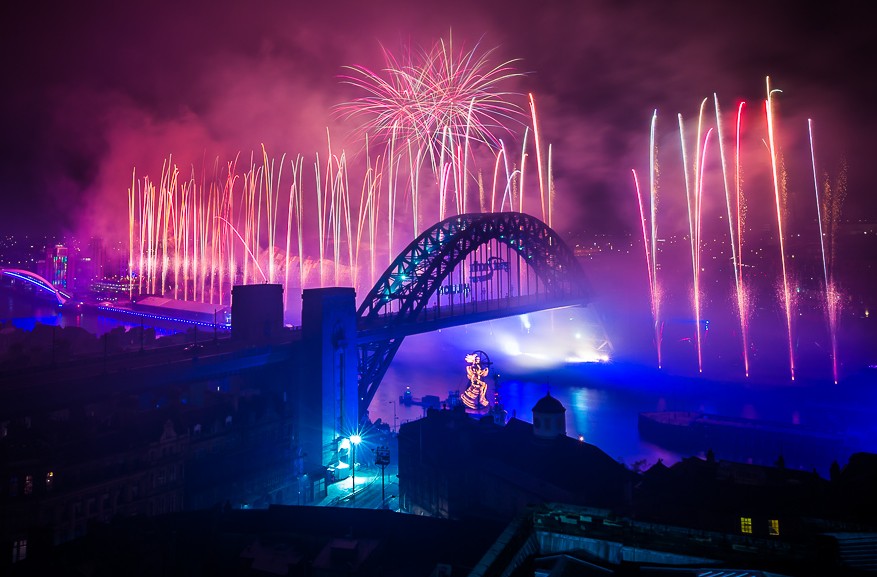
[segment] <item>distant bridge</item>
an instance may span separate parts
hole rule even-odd
[[[467,214],[451,217],[431,227],[410,243],[385,271],[358,309],[357,331],[360,415],[364,415],[404,337],[437,329],[561,307],[587,305],[592,297],[584,272],[572,252],[553,230],[535,217],[520,213]],[[479,260],[470,261],[469,271],[460,266],[470,255]]]
[[[48,293],[52,293],[57,300],[58,304],[63,305],[72,297],[72,295],[53,286],[50,281],[39,275],[33,272],[19,269],[0,269],[0,276],[5,276],[27,282]]]

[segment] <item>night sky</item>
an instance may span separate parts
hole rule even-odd
[[[225,162],[239,152],[246,157],[264,143],[271,155],[311,155],[325,148],[326,130],[341,142],[352,128],[331,113],[333,106],[357,95],[338,78],[346,64],[381,68],[381,45],[394,52],[406,45],[429,46],[451,34],[456,45],[497,48],[496,60],[520,59],[514,66],[527,74],[510,88],[536,98],[544,141],[552,143],[559,202],[564,205],[562,228],[598,232],[637,231],[636,205],[629,171],[648,171],[648,137],[651,114],[657,108],[665,149],[678,140],[676,113],[693,123],[702,99],[716,93],[728,113],[741,98],[748,103],[752,128],[761,122],[766,75],[782,93],[780,114],[789,172],[806,176],[811,169],[802,153],[808,117],[814,121],[820,169],[835,173],[846,159],[849,180],[845,214],[875,218],[870,178],[877,116],[871,110],[877,99],[872,20],[867,2],[810,3],[753,1],[719,2],[617,0],[550,2],[448,0],[441,2],[301,2],[274,0],[218,2],[133,2],[3,3],[0,50],[3,66],[0,143],[0,232],[110,232],[126,223],[125,202],[133,171],[157,179],[161,164],[169,155],[182,165]]]

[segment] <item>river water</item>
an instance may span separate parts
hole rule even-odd
[[[638,413],[657,411],[690,411],[810,427],[843,435],[844,447],[833,454],[809,452],[806,438],[787,452],[799,455],[793,461],[784,456],[786,467],[817,471],[825,477],[834,459],[842,466],[855,451],[877,451],[877,369],[867,369],[836,386],[831,380],[789,383],[780,378],[759,381],[727,381],[668,373],[632,360],[611,360],[607,362],[569,362],[569,338],[558,337],[558,315],[569,321],[566,314],[556,311],[530,315],[523,323],[520,317],[471,325],[405,339],[371,405],[370,415],[398,428],[401,423],[422,417],[424,410],[420,405],[404,406],[399,399],[408,387],[415,399],[431,394],[445,400],[467,387],[465,354],[479,349],[488,353],[491,361],[488,399],[496,392],[509,415],[532,423],[532,406],[549,392],[566,406],[566,434],[583,439],[630,466],[647,467],[661,458],[668,465],[685,456],[641,439],[638,430]],[[720,459],[773,465],[780,455],[763,454],[754,446],[749,454],[715,454]],[[558,352],[554,358],[545,349]],[[553,328],[541,331],[540,325]]]
[[[467,388],[465,354],[478,350],[489,355],[488,398],[492,400],[496,394],[509,415],[532,423],[532,407],[548,392],[566,406],[566,434],[596,445],[612,457],[633,467],[646,468],[661,459],[668,465],[685,456],[640,439],[637,422],[640,411],[691,411],[810,426],[843,434],[847,442],[835,455],[816,454],[790,462],[787,458],[785,466],[820,472],[825,477],[834,459],[842,466],[853,452],[877,450],[877,370],[865,368],[839,384],[823,381],[789,383],[780,378],[759,381],[710,379],[669,373],[634,358],[624,359],[622,354],[603,362],[584,362],[596,358],[587,352],[595,340],[585,333],[594,328],[577,312],[549,311],[471,325],[405,338],[370,406],[370,419],[380,419],[396,430],[402,423],[423,417],[423,407],[400,404],[400,397],[409,388],[415,400],[431,394],[444,401]],[[0,321],[9,321],[22,330],[32,330],[36,322],[61,326],[78,326],[98,335],[120,326],[139,326],[139,321],[133,323],[92,313],[60,311],[49,302],[36,302],[7,291],[0,291]],[[715,455],[719,458],[771,465],[777,455]],[[159,335],[182,331],[189,327],[166,324],[156,328]]]

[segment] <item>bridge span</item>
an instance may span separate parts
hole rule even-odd
[[[575,297],[540,294],[541,295],[526,295],[482,301],[466,306],[460,305],[454,310],[440,310],[424,311],[417,320],[393,325],[391,315],[362,319],[357,324],[357,345],[361,346],[371,342],[417,335],[443,329],[547,310],[582,306],[581,298]]]
[[[59,305],[64,305],[72,296],[72,295],[55,287],[51,282],[35,272],[20,269],[0,268],[0,276],[6,276],[6,277],[26,282],[49,294],[53,295]]]
[[[516,212],[467,214],[451,217],[432,226],[411,242],[389,266],[363,301],[357,310],[358,394],[360,415],[364,414],[404,337],[440,328],[566,306],[585,306],[591,301],[591,291],[583,270],[572,252],[555,231],[534,216]]]

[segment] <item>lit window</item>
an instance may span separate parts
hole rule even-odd
[[[769,519],[769,535],[776,536],[780,535],[779,524],[779,520],[775,519]]]
[[[748,517],[740,517],[740,527],[741,533],[746,534],[752,534],[752,519]]]
[[[21,539],[14,541],[13,545],[12,554],[12,562],[14,563],[25,560],[27,555],[27,539]]]

